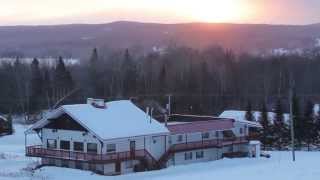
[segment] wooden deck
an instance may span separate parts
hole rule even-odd
[[[168,159],[175,153],[178,152],[189,151],[198,149],[217,148],[221,148],[225,146],[233,145],[238,144],[248,143],[248,137],[237,137],[239,138],[218,139],[206,140],[172,145],[169,149],[158,161],[146,150],[137,150],[133,153],[129,151],[109,154],[99,154],[79,152],[68,151],[64,150],[52,149],[43,148],[42,146],[30,146],[26,147],[26,156],[34,157],[49,158],[63,159],[67,160],[82,161],[96,163],[109,163],[130,160],[134,159],[143,161],[149,169],[158,169],[163,168]]]
[[[103,163],[114,162],[137,159],[142,160],[140,159],[146,160],[151,163],[155,163],[155,160],[150,153],[145,150],[137,150],[133,153],[129,151],[127,152],[123,152],[108,154],[97,154],[93,153],[77,152],[63,150],[42,148],[44,147],[38,145],[36,146],[30,146],[26,147],[26,156],[34,157],[51,158],[70,160],[78,161],[82,161],[98,163]]]

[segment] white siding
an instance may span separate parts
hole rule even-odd
[[[60,149],[60,142],[61,140],[70,141],[70,150],[73,151],[73,142],[83,142],[84,144],[84,152],[87,152],[87,143],[95,143],[97,144],[98,152],[99,154],[101,151],[101,145],[100,141],[96,138],[91,133],[87,133],[79,131],[63,130],[58,129],[57,132],[55,132],[51,129],[42,128],[42,140],[43,144],[42,144],[44,148],[47,148],[47,139],[53,139],[57,140],[57,149]]]
[[[212,161],[213,160],[221,159],[222,155],[221,149],[215,148],[212,148],[208,149],[202,149],[190,151],[175,153],[172,159],[171,158],[171,163],[169,160],[169,164],[176,165],[193,163],[198,162]],[[192,153],[192,159],[186,160],[185,159],[185,153]],[[203,151],[203,158],[196,158],[196,153],[202,151]]]
[[[108,164],[104,164],[104,174],[107,175],[111,175],[115,173],[115,163],[110,163]]]

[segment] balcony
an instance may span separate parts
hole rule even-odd
[[[248,141],[247,137],[236,137],[238,138],[233,138],[215,139],[207,140],[192,142],[190,142],[178,144],[173,145],[170,149],[170,151],[174,152],[178,152],[192,150],[198,149],[213,148],[220,148],[224,146],[233,145],[237,144],[248,143]]]
[[[48,149],[38,145],[39,146],[30,146],[26,147],[26,156],[34,157],[49,158],[53,158],[69,160],[81,161],[90,162],[101,163],[116,162],[135,159],[144,160],[145,160],[151,165],[155,162],[154,158],[145,150],[137,150],[133,152],[129,151],[109,154],[98,154],[92,153],[76,152],[63,150],[53,149]]]

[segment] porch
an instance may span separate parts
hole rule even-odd
[[[32,157],[49,158],[68,160],[78,161],[82,161],[92,163],[108,163],[125,161],[130,160],[142,160],[147,163],[148,166],[152,166],[156,161],[152,156],[150,153],[145,150],[140,150],[123,152],[106,154],[87,153],[83,152],[65,151],[67,150],[51,149],[44,148],[40,145],[36,145],[34,146],[27,146],[26,149],[26,156]]]

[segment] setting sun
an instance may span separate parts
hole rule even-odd
[[[239,3],[239,1],[229,0],[222,1],[216,0],[203,0],[198,3],[186,3],[186,12],[184,13],[188,14],[189,18],[195,21],[210,22],[227,22],[234,21],[238,20],[242,18],[248,13],[246,9],[243,4]]]

